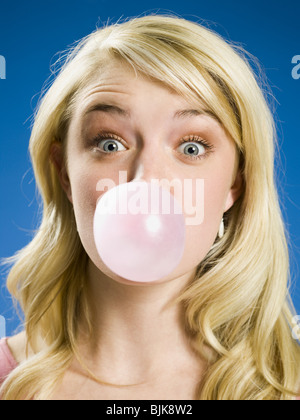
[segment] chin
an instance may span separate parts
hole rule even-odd
[[[104,269],[101,263],[101,267],[95,267],[100,271],[100,276],[104,276],[107,280],[117,282],[117,283],[129,286],[142,286],[142,287],[167,284],[167,283],[171,284],[172,282],[177,283],[184,285],[188,282],[192,281],[194,278],[196,273],[197,267],[194,267],[193,269],[185,271],[177,268],[171,273],[159,279],[151,281],[142,281],[131,280],[121,276],[109,270],[105,265]]]

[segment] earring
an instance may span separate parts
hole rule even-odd
[[[219,238],[221,239],[224,235],[224,222],[223,218],[222,218],[219,229],[218,234]]]

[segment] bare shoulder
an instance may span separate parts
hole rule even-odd
[[[26,332],[22,332],[18,334],[7,339],[7,344],[15,360],[19,363],[23,362],[26,358],[26,341],[27,343],[26,336]]]

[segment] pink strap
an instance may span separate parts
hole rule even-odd
[[[13,356],[7,344],[7,338],[4,338],[0,340],[0,383],[4,381],[5,377],[14,369],[16,368],[18,364],[14,357]]]

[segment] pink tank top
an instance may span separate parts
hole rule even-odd
[[[11,372],[13,370],[19,365],[13,356],[7,344],[7,340],[8,339],[4,338],[0,340],[0,385]]]

